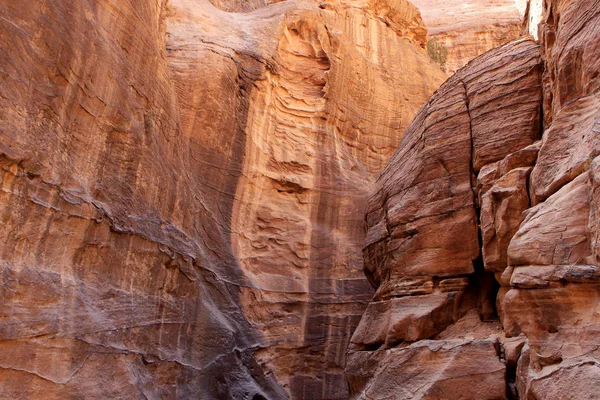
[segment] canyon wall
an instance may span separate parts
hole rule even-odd
[[[368,207],[366,217],[365,273],[377,290],[351,340],[346,368],[354,398],[456,398],[516,398],[539,399],[597,398],[598,368],[598,310],[600,258],[597,249],[598,225],[597,186],[600,121],[600,2],[589,0],[551,0],[544,3],[540,45],[528,38],[513,42],[481,55],[451,77],[418,112],[393,158],[380,177]]]
[[[501,398],[519,395],[523,398],[591,398],[597,379],[597,184],[600,3],[596,0],[545,0],[541,45],[526,38],[489,51],[455,74],[427,101],[447,76],[429,56],[427,22],[433,20],[429,38],[449,40],[447,71],[455,70],[477,54],[518,35],[520,25],[513,2],[491,2],[469,8],[420,1],[420,10],[405,0],[168,0],[103,0],[80,2],[0,0],[0,87],[0,294],[0,394],[7,398],[173,398],[242,399],[449,398]]]
[[[425,27],[416,8],[404,0],[247,2],[190,0],[106,0],[76,3],[31,0],[26,3],[4,0],[0,2],[0,36],[5,49],[0,55],[0,185],[0,265],[2,309],[0,319],[0,392],[8,398],[298,398],[348,398],[344,367],[347,343],[374,291],[362,273],[362,218],[372,184],[393,153],[414,114],[445,76],[427,57]]]
[[[519,37],[522,30],[522,23],[523,17],[515,0],[463,0],[459,1],[433,0],[411,0],[413,4],[418,7],[428,30],[428,49],[431,56],[450,76],[472,59],[486,51],[515,39]]]
[[[425,42],[426,30],[416,9],[406,1],[365,1],[316,3],[312,1],[281,2],[244,13],[225,12],[234,6],[197,1],[171,0],[167,28],[167,59],[174,74],[183,134],[190,138],[194,158],[199,164],[194,180],[205,183],[206,207],[212,215],[222,216],[223,231],[236,264],[247,282],[239,286],[239,305],[246,318],[265,343],[254,351],[257,362],[295,398],[348,398],[344,368],[347,343],[373,293],[362,272],[362,217],[374,178],[390,158],[416,110],[443,80],[443,73],[426,57]]]
[[[56,1],[0,2],[0,34],[4,50],[0,57],[2,94],[0,98],[0,183],[0,255],[2,308],[0,322],[0,391],[4,398],[58,399],[73,398],[192,398],[201,393],[208,398],[244,398],[259,393],[266,397],[285,397],[285,392],[273,377],[265,374],[252,353],[265,343],[252,327],[239,305],[240,293],[235,288],[248,283],[228,246],[221,218],[207,209],[206,182],[194,178],[199,166],[188,137],[182,134],[178,95],[165,52],[166,6],[164,1],[131,1],[60,2]]]

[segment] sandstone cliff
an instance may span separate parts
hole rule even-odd
[[[190,0],[101,0],[90,2],[35,1],[19,2],[4,0],[0,2],[0,36],[4,47],[0,57],[0,183],[0,265],[2,310],[0,320],[0,392],[7,398],[337,398],[349,397],[344,369],[347,344],[373,292],[362,272],[362,218],[373,181],[393,153],[415,112],[445,78],[426,55],[426,30],[416,8],[403,0],[249,2]]]
[[[515,0],[464,0],[458,1],[436,0],[411,0],[413,4],[418,7],[428,30],[428,49],[431,56],[450,76],[472,59],[488,50],[518,38],[522,30],[522,23],[523,17]],[[526,12],[524,7],[521,12]]]
[[[438,2],[420,0],[421,12],[406,0],[178,0],[0,1],[0,224],[0,397],[11,399],[118,398],[297,399],[392,398],[515,398],[594,398],[598,375],[598,205],[600,6],[598,0],[546,0],[540,44],[526,38],[490,51],[454,75],[427,101],[446,76],[427,55],[427,21],[433,21],[431,33],[454,43],[447,51],[456,68],[478,53],[519,34],[512,2],[486,2],[445,20]]]
[[[598,296],[600,261],[597,249],[598,226],[597,193],[600,120],[600,2],[588,0],[556,0],[545,2],[540,45],[528,39],[511,42],[474,60],[447,81],[416,115],[392,160],[381,175],[366,214],[365,271],[376,292],[351,340],[347,370],[353,395],[358,398],[417,398],[474,399],[516,398],[539,399],[598,398]]]

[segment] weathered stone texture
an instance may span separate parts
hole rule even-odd
[[[446,61],[440,64],[450,76],[474,58],[493,48],[504,44],[519,37],[521,31],[522,20],[517,3],[513,0],[464,0],[455,2],[443,0],[415,0],[411,2],[418,7],[428,30],[428,38],[431,50],[440,49],[444,60],[434,56],[435,61]]]
[[[457,361],[463,370],[459,380],[440,372],[446,370],[436,358],[421,360],[433,369],[425,376],[413,375],[410,361],[397,360],[389,367],[392,355],[440,335],[447,329],[455,333],[465,326],[478,327],[482,319],[494,318],[495,286],[493,272],[485,272],[483,262],[492,271],[501,271],[507,266],[506,249],[521,220],[514,210],[521,211],[529,207],[527,180],[532,167],[510,168],[528,161],[528,153],[516,155],[537,140],[540,131],[541,83],[541,62],[539,46],[531,40],[521,40],[498,48],[476,59],[446,82],[417,114],[392,160],[379,179],[377,190],[371,199],[366,217],[367,240],[364,252],[366,273],[378,289],[352,338],[347,368],[352,371],[366,359],[375,371],[365,388],[354,385],[351,379],[364,380],[355,373],[349,374],[354,395],[361,398],[398,396],[402,398],[445,398],[453,393],[459,398],[502,398],[505,391],[505,367],[499,360],[498,332],[490,332],[480,345],[465,340],[454,350],[466,359]],[[495,163],[495,174],[499,175],[500,165],[510,171],[494,180],[490,178],[487,191],[481,194],[483,211],[481,215],[485,247],[482,263],[478,235],[478,196],[477,173],[489,163]],[[465,365],[472,357],[491,367],[470,372]],[[470,311],[475,311],[476,323],[457,322]],[[445,379],[457,386],[454,392],[446,385]],[[487,343],[488,354],[482,353],[482,343]],[[429,388],[421,392],[412,387]]]
[[[377,294],[360,324],[388,339],[376,343],[357,329],[349,351],[348,374],[356,398],[448,398],[450,391],[434,394],[412,390],[413,384],[426,389],[446,380],[445,367],[432,359],[428,375],[408,375],[402,381],[395,378],[411,370],[411,362],[390,354],[433,342],[442,344],[450,338],[475,337],[497,343],[497,356],[505,369],[505,375],[494,379],[495,371],[480,370],[490,382],[504,381],[505,392],[488,391],[471,395],[482,377],[473,372],[462,377],[471,383],[460,389],[466,398],[597,398],[598,332],[598,285],[600,277],[600,259],[598,251],[598,199],[600,108],[598,93],[600,26],[600,2],[583,0],[545,2],[541,47],[528,40],[511,43],[477,58],[450,78],[418,113],[390,164],[379,178],[379,186],[370,200],[366,221],[365,273],[388,303],[411,296],[391,312],[373,312],[381,301]],[[416,300],[434,298],[442,293],[441,281],[452,275],[469,278],[467,286],[456,289],[458,301],[452,309],[440,311],[440,305]],[[408,315],[414,316],[414,326],[427,326],[417,321],[437,321],[449,324],[442,333],[423,330],[422,337],[400,335],[391,343],[396,324],[402,325]],[[503,329],[496,332],[482,328],[496,318]],[[445,103],[454,109],[443,118],[434,118]],[[465,343],[460,354],[480,351]],[[435,128],[442,121],[444,134],[437,134]],[[452,123],[467,114],[467,123]],[[456,88],[463,83],[463,96]],[[367,367],[375,372],[360,374]],[[436,169],[434,161],[445,167]]]
[[[312,2],[172,0],[167,1],[103,0],[81,3],[33,0],[25,2],[0,1],[0,87],[0,285],[2,297],[0,320],[0,392],[11,398],[289,398],[346,398],[348,393],[344,370],[346,346],[373,292],[362,272],[362,217],[371,185],[395,149],[414,113],[445,77],[426,55],[426,29],[416,8],[406,1]]]

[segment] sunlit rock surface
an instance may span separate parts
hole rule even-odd
[[[405,1],[316,2],[312,1],[260,2],[103,0],[79,3],[33,0],[25,2],[0,1],[0,37],[4,46],[0,58],[0,221],[1,312],[0,317],[0,393],[7,398],[312,398],[348,398],[344,369],[347,344],[373,292],[362,272],[363,215],[372,182],[393,153],[414,113],[445,78],[427,56],[425,27],[416,8]]]
[[[423,19],[428,29],[428,50],[435,60],[450,76],[472,59],[488,50],[518,38],[522,30],[522,23],[524,16],[520,14],[518,5],[512,0],[464,0],[458,1],[436,0],[411,0],[413,4],[419,8]]]

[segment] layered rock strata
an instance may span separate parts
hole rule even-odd
[[[377,290],[351,341],[347,368],[353,395],[358,398],[594,398],[597,379],[599,257],[597,253],[598,220],[596,200],[599,150],[597,140],[600,123],[599,79],[600,5],[596,0],[554,1],[545,3],[540,47],[530,40],[516,41],[480,56],[447,81],[417,114],[393,159],[381,175],[366,216],[365,272]],[[482,367],[469,370],[472,362]]]
[[[0,35],[4,50],[0,55],[0,185],[0,266],[2,310],[0,316],[0,393],[9,398],[345,398],[349,394],[344,372],[346,345],[373,292],[362,273],[362,215],[374,176],[386,163],[415,112],[445,77],[426,56],[426,30],[416,9],[406,1],[364,1],[338,2],[288,1],[283,3],[188,0],[159,1],[111,0],[76,3],[32,0],[25,2],[0,1]]]
[[[542,95],[540,46],[530,40],[521,40],[493,50],[478,58],[448,80],[418,113],[389,165],[378,180],[378,187],[367,208],[367,240],[364,252],[366,273],[377,290],[351,341],[348,365],[349,377],[354,394],[366,398],[441,398],[501,398],[505,391],[505,365],[498,360],[500,330],[496,323],[479,322],[492,328],[490,335],[476,339],[443,333],[473,310],[477,310],[477,319],[494,320],[495,285],[493,273],[486,271],[481,259],[478,229],[478,202],[476,178],[489,164],[501,162],[513,166],[507,159],[514,153],[539,139]],[[422,372],[413,372],[411,356],[404,361],[398,354],[414,350],[430,363]],[[375,369],[374,380],[361,380],[366,362],[369,369]],[[470,371],[465,367],[476,360],[486,366]],[[499,182],[485,193],[503,193]],[[522,172],[512,179],[506,178],[504,184],[509,187],[513,180],[519,181]],[[389,358],[395,359],[394,368],[387,368]],[[519,207],[518,198],[515,205],[507,204],[504,209]],[[374,384],[378,380],[392,382],[385,385]],[[402,381],[391,377],[406,376]],[[453,385],[461,389],[450,392]]]

